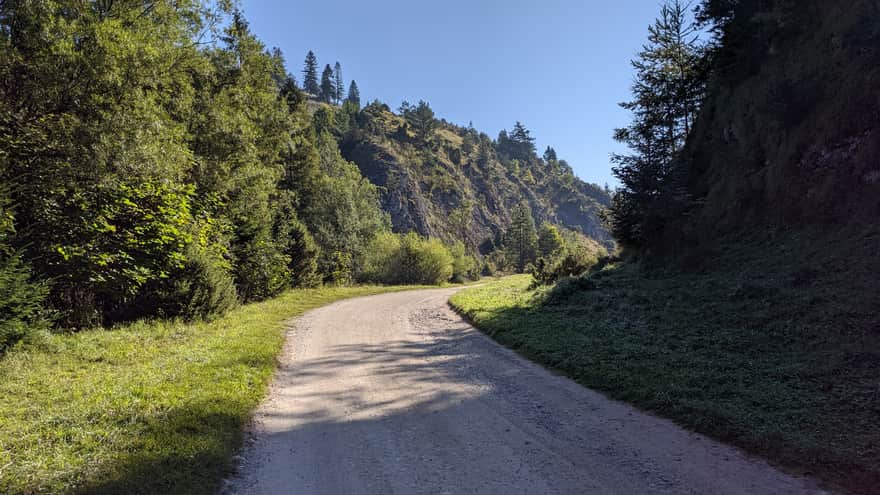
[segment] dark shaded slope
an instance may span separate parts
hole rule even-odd
[[[671,226],[687,231],[695,227],[693,240],[712,241],[720,234],[762,228],[799,228],[807,225],[849,222],[875,223],[880,209],[880,25],[880,5],[876,1],[830,2],[823,0],[758,2],[747,0],[740,2],[735,18],[727,28],[717,59],[718,70],[702,114],[679,169],[682,188],[688,192],[695,215],[675,218]]]

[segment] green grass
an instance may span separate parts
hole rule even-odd
[[[695,270],[648,269],[631,263],[611,267],[588,278],[565,281],[553,288],[530,290],[530,276],[517,276],[457,293],[451,302],[489,335],[532,359],[565,374],[584,385],[760,455],[796,473],[809,474],[851,493],[869,493],[880,485],[880,294],[875,283],[880,261],[875,251],[879,236],[872,234],[845,242],[819,236],[764,239],[729,244],[712,253],[710,266]]]
[[[113,330],[95,330],[66,335],[50,335],[39,345],[15,350],[0,360],[0,494],[59,493],[162,493],[213,494],[232,467],[231,459],[242,442],[244,427],[253,409],[263,397],[283,341],[283,321],[338,299],[404,289],[383,287],[299,289],[269,301],[240,307],[212,323],[141,322]]]

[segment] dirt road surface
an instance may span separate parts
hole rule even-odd
[[[677,427],[672,422],[647,415],[551,373],[491,341],[448,308],[447,299],[456,289],[436,289],[387,294],[343,301],[311,312],[292,324],[279,369],[268,396],[256,413],[237,477],[228,481],[223,491],[232,494],[504,494],[791,494],[822,493],[813,483],[784,474],[729,447]]]

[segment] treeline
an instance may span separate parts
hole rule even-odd
[[[352,81],[342,110],[308,111],[308,98],[288,72],[280,50],[269,50],[253,35],[240,12],[195,1],[119,2],[40,2],[13,0],[0,4],[0,312],[0,350],[50,323],[67,328],[80,328],[148,317],[212,318],[239,303],[269,298],[290,287],[348,283],[358,279],[387,282],[375,272],[376,256],[367,257],[376,238],[389,239],[390,221],[380,207],[377,188],[364,178],[356,166],[342,158],[332,132],[339,114],[349,123],[360,111],[357,85]],[[474,273],[456,268],[467,257],[456,249],[429,244],[425,251],[442,252],[438,274],[405,281],[435,283]],[[323,100],[341,101],[342,71],[338,64],[330,83],[320,95]],[[403,239],[408,247],[429,241]]]
[[[350,103],[360,108],[360,92],[355,80],[352,80],[346,93],[341,64],[337,61],[333,67],[327,64],[323,70],[319,84],[318,73],[318,60],[313,51],[309,51],[305,59],[303,73],[303,89],[310,97],[326,103],[342,104],[343,102]]]

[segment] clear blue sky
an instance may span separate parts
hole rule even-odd
[[[242,7],[252,29],[269,47],[277,46],[284,52],[289,70],[302,82],[302,62],[308,50],[314,50],[321,65],[341,62],[345,80],[356,79],[364,102],[379,99],[396,109],[401,101],[428,100],[438,116],[465,126],[472,120],[475,127],[495,138],[502,128],[510,129],[516,120],[522,121],[536,138],[540,153],[549,144],[572,165],[577,175],[588,182],[616,184],[610,173],[609,153],[623,150],[611,137],[614,128],[627,124],[629,115],[616,104],[628,99],[633,72],[629,63],[646,39],[647,28],[659,10],[659,0],[553,0],[533,1],[447,0],[443,1],[365,0],[292,1],[288,0],[243,0]]]

